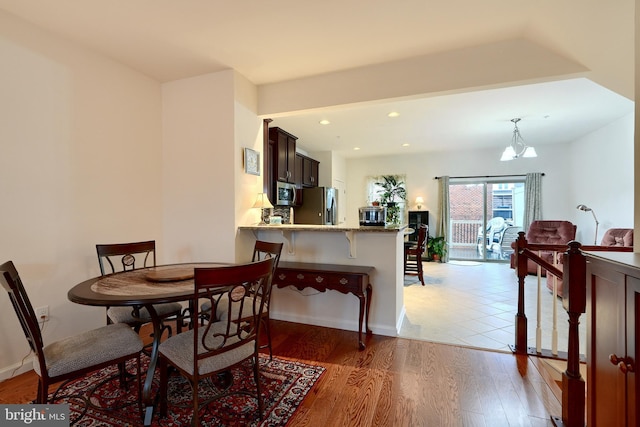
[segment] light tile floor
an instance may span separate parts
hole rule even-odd
[[[406,312],[400,333],[402,337],[510,352],[509,345],[515,343],[515,316],[517,312],[517,277],[508,264],[465,261],[446,263],[424,262],[425,287],[421,285],[416,276],[405,276],[404,299]],[[537,277],[528,275],[525,284],[525,312],[528,320],[527,325],[528,346],[536,348],[537,308]],[[553,297],[546,287],[546,279],[542,278],[541,287],[541,348],[551,350],[553,331]],[[567,346],[568,315],[562,307],[561,299],[557,298],[555,302],[557,321],[558,350],[566,352]],[[586,355],[585,315],[580,317],[580,353]]]

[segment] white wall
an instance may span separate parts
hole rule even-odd
[[[235,260],[235,207],[234,203],[235,193],[234,128],[234,72],[230,70],[171,82],[162,85],[163,117],[163,183],[164,234],[166,245],[165,262],[207,261],[231,262]]]
[[[317,75],[293,80],[262,85],[258,88],[259,100],[259,114],[266,116],[308,109],[409,96],[420,94],[436,94],[453,93],[478,88],[500,87],[527,82],[556,80],[561,76],[589,75],[585,66],[525,39],[515,39],[470,47],[390,62]]]
[[[256,116],[257,95],[255,86],[232,69],[163,84],[163,160],[164,232],[166,243],[166,262],[209,261],[232,262],[245,260],[251,254],[252,242],[236,241],[236,225],[254,223],[259,220],[259,212],[251,207],[262,188],[263,170],[260,176],[244,173],[244,147],[262,152],[262,121]]]
[[[234,135],[233,168],[235,172],[235,182],[236,186],[234,199],[235,207],[235,223],[233,229],[234,233],[239,225],[254,224],[261,221],[260,210],[252,208],[258,193],[263,193],[263,180],[266,172],[262,170],[264,157],[263,146],[263,121],[256,115],[257,103],[257,88],[240,74],[234,73],[234,96],[235,100],[234,107]],[[235,261],[240,262],[250,261],[253,252],[254,240],[244,233],[237,233],[235,243]],[[251,148],[260,153],[260,176],[244,173],[244,147]],[[229,159],[224,159],[229,163]]]
[[[593,244],[595,235],[595,222],[591,212],[583,212],[574,208],[579,204],[584,204],[593,209],[599,222],[599,226],[597,242],[599,243],[605,231],[609,228],[633,228],[634,187],[633,182],[634,132],[634,115],[629,115],[575,141],[571,145],[570,166],[572,171],[570,185],[572,190],[569,195],[572,222],[577,225],[577,240],[585,244]]]
[[[104,308],[80,306],[67,301],[67,292],[73,285],[99,274],[95,243],[157,239],[161,261],[162,248],[161,100],[159,84],[145,76],[119,64],[75,46],[0,11],[0,148],[0,197],[2,197],[0,263],[13,259],[34,306],[49,305],[51,319],[44,330],[44,340],[49,342],[105,323]],[[0,378],[6,378],[28,352],[28,346],[9,300],[4,291],[0,303]]]

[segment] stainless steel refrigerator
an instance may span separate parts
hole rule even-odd
[[[333,225],[337,225],[337,192],[335,188],[325,187],[310,188],[302,189],[302,205],[294,208],[294,224],[300,224]]]

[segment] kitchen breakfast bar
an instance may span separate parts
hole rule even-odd
[[[363,349],[362,330],[364,314],[365,331],[371,330],[375,334],[397,336],[404,313],[403,292],[403,269],[404,227],[379,227],[373,226],[351,227],[328,225],[259,225],[239,227],[238,239],[250,246],[256,240],[285,243],[280,260],[284,273],[297,273],[282,275],[282,280],[275,277],[270,316],[276,319],[335,328],[360,332],[359,345]],[[307,273],[314,273],[312,279]],[[294,268],[303,269],[297,272]]]

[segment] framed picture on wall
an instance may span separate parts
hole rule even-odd
[[[260,175],[260,156],[259,152],[249,148],[244,148],[244,161],[245,173],[256,175]]]

